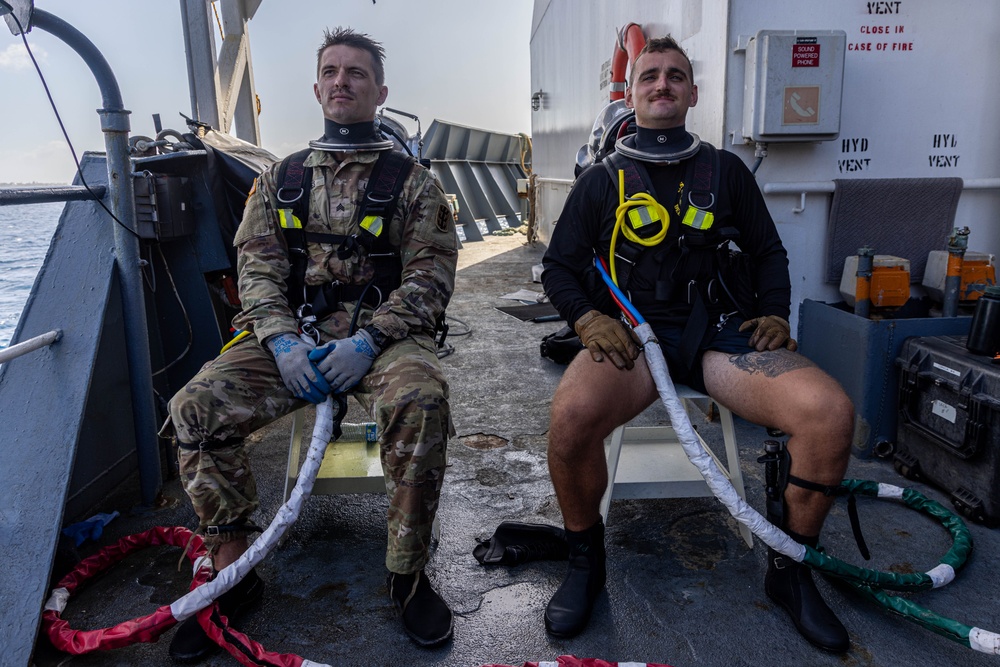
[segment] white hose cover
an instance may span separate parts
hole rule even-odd
[[[878,497],[882,498],[902,500],[904,489],[894,485],[883,483],[878,483]]]
[[[741,499],[732,484],[703,447],[691,424],[686,411],[677,396],[661,350],[650,326],[645,323],[635,329],[644,346],[646,361],[661,399],[668,412],[671,423],[687,456],[701,473],[713,494],[721,501],[736,520],[748,526],[752,532],[770,547],[798,562],[803,562],[807,549],[768,521],[758,512]]]
[[[333,399],[329,397],[324,403],[317,405],[315,425],[311,443],[294,488],[287,502],[281,507],[268,527],[239,559],[219,572],[214,579],[196,588],[170,605],[171,612],[178,621],[182,621],[198,612],[234,586],[277,545],[286,531],[297,519],[302,507],[310,495],[333,430]]]
[[[939,588],[944,586],[954,580],[956,573],[952,566],[943,563],[924,573],[933,580],[933,588]]]
[[[970,631],[969,636],[969,641],[970,647],[977,651],[993,655],[1000,654],[1000,635],[974,626]]]
[[[61,615],[67,606],[70,595],[69,591],[64,587],[53,589],[44,607],[44,611],[54,611]]]

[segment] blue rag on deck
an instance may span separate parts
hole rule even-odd
[[[116,510],[111,513],[99,513],[83,521],[67,526],[62,529],[62,534],[68,537],[73,538],[75,542],[75,546],[79,547],[82,543],[88,539],[97,540],[102,535],[104,526],[120,515]]]

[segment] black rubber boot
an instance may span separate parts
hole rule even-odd
[[[567,560],[569,553],[569,547],[563,529],[550,525],[506,521],[500,524],[491,538],[476,545],[473,551],[474,556],[482,565],[516,565],[535,560]]]
[[[548,604],[545,614],[545,626],[548,633],[558,638],[569,638],[578,635],[587,625],[596,599],[606,583],[606,558],[603,521],[599,518],[596,524],[584,531],[564,531],[569,545],[569,569],[565,579]]]
[[[423,647],[430,648],[442,644],[452,637],[453,629],[453,614],[444,601],[433,589],[423,570],[412,574],[399,574],[390,572],[387,577],[387,586],[390,597],[399,612],[406,632],[414,642]]]
[[[845,653],[849,647],[849,637],[846,629],[822,598],[815,585],[810,568],[768,548],[768,566],[765,577],[765,591],[768,597],[788,613],[800,634],[811,643],[821,649],[835,653]]]
[[[183,664],[192,664],[200,662],[220,648],[204,631],[195,616],[191,616],[180,624],[171,641],[168,653],[175,662]],[[219,610],[228,620],[230,624],[234,624],[255,606],[263,597],[264,583],[254,570],[250,570],[244,579],[218,599]]]

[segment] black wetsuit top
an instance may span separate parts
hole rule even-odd
[[[619,198],[617,182],[613,182],[603,164],[597,164],[582,172],[569,194],[543,259],[543,286],[552,303],[571,326],[587,311],[596,309],[616,317],[621,312],[608,297],[607,289],[591,269],[595,252],[607,261]],[[752,259],[758,311],[749,316],[777,315],[788,320],[790,309],[790,284],[787,255],[753,175],[735,154],[719,150],[720,182],[715,209],[714,230],[732,226],[739,231],[739,238],[734,243]],[[660,264],[669,252],[677,253],[677,238],[691,229],[681,224],[676,207],[680,203],[681,216],[685,210],[678,194],[681,181],[686,178],[688,160],[676,165],[657,165],[645,163],[655,190],[654,197],[669,211],[671,219],[666,238],[656,247],[645,249],[630,277],[627,289],[633,303],[658,334],[662,328],[684,326],[692,307],[682,296],[683,290],[675,287],[668,301],[655,300],[652,296]],[[705,272],[694,263],[686,262],[676,276],[675,286],[686,285],[691,273]],[[732,305],[727,303],[708,308],[713,319]],[[624,242],[620,232],[616,244]]]

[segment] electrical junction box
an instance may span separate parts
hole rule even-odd
[[[833,140],[839,137],[846,42],[846,31],[760,30],[749,42],[746,49],[743,136],[757,142],[808,142]]]
[[[996,285],[995,257],[991,254],[970,251],[966,251],[963,258],[959,291],[959,301],[968,303],[978,300],[988,286]],[[933,250],[929,252],[922,283],[933,301],[940,304],[944,298],[948,259],[949,253],[945,250]]]
[[[907,259],[886,255],[874,255],[872,273],[870,281],[870,300],[875,308],[890,308],[903,306],[910,298],[910,263]],[[841,296],[849,307],[854,307],[856,302],[858,255],[848,255],[845,259],[845,263],[839,289]]]

